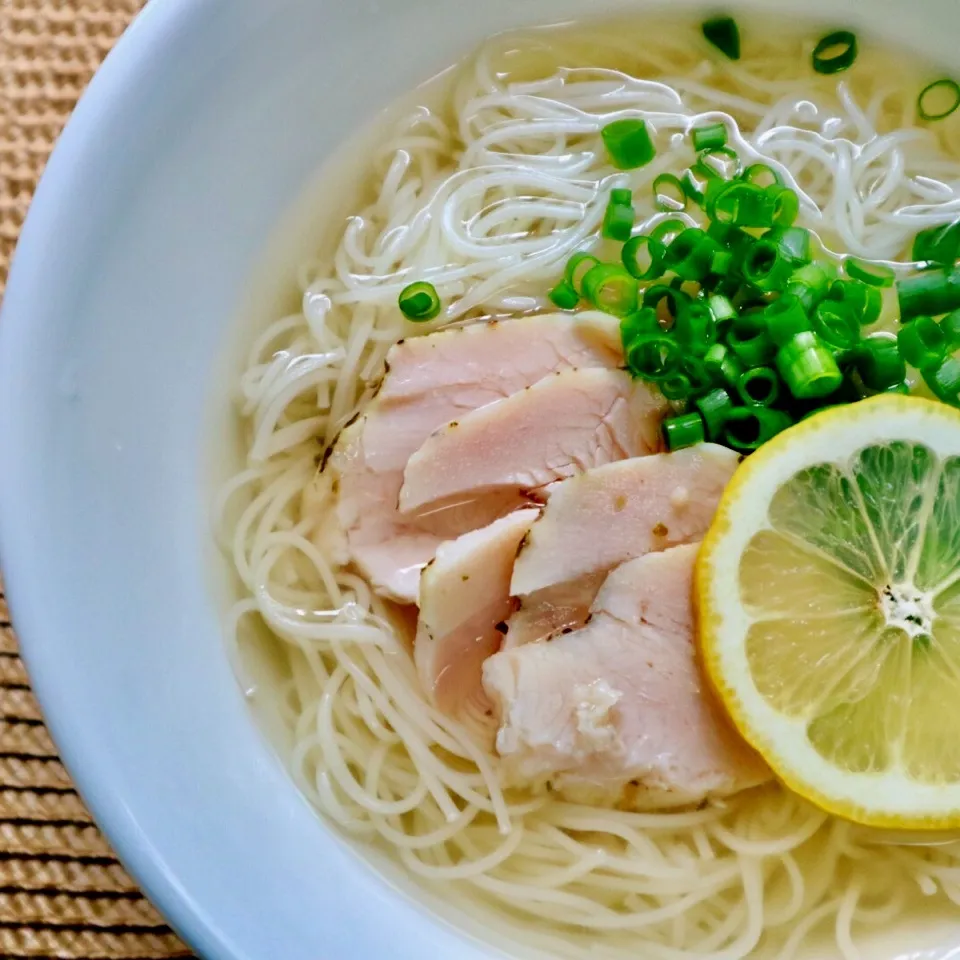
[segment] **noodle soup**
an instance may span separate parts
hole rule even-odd
[[[560,316],[550,298],[572,255],[585,250],[596,264],[620,258],[608,223],[612,191],[628,191],[635,236],[705,227],[703,196],[725,162],[761,168],[799,198],[795,224],[812,238],[819,262],[835,269],[851,256],[902,277],[912,270],[917,231],[954,223],[960,203],[960,121],[953,114],[935,123],[918,118],[917,94],[938,71],[862,39],[850,68],[821,74],[810,67],[820,29],[750,21],[736,61],[711,48],[697,22],[639,18],[603,24],[585,23],[493,38],[431,86],[423,106],[398,106],[357,179],[347,220],[330,227],[323,256],[303,250],[302,310],[266,317],[239,382],[247,464],[217,500],[223,538],[245,591],[229,622],[240,658],[266,652],[279,678],[276,690],[255,691],[280,718],[286,759],[301,791],[336,828],[391,855],[409,876],[514,941],[554,957],[791,957],[820,942],[828,955],[858,957],[857,947],[921,914],[954,916],[960,846],[876,830],[827,813],[779,783],[723,716],[686,645],[681,658],[695,692],[660,689],[675,661],[645,677],[642,695],[678,705],[672,728],[696,727],[695,746],[676,733],[678,754],[710,745],[709,761],[685,778],[652,760],[603,759],[602,775],[585,766],[628,712],[615,675],[576,686],[577,737],[562,760],[545,759],[487,660],[527,646],[516,639],[533,588],[518,601],[515,567],[497,581],[499,562],[529,553],[560,495],[537,492],[585,475],[663,488],[671,523],[656,523],[644,543],[618,543],[594,568],[580,561],[594,538],[607,550],[603,524],[543,554],[570,554],[577,573],[558,573],[548,586],[588,583],[566,607],[553,596],[539,648],[601,649],[604,617],[615,619],[618,600],[660,577],[653,604],[683,577],[738,457],[719,451],[659,470],[656,434],[599,417],[614,437],[561,470],[554,452],[582,442],[565,434],[533,466],[525,460],[551,430],[568,429],[583,412],[572,400],[593,389],[605,412],[619,403],[656,428],[669,413],[656,389],[638,399],[636,381],[624,374],[619,333],[596,303]],[[648,163],[620,170],[603,147],[602,130],[615,119],[643,117],[656,149]],[[355,475],[346,437],[384,464],[419,430],[397,477]],[[898,328],[893,286],[883,286],[868,330],[879,338]],[[491,620],[450,653],[444,628],[462,610]],[[719,126],[725,136],[697,180],[692,132]],[[413,283],[427,283],[424,323],[397,306]],[[512,345],[490,353],[495,380],[457,372],[483,365],[494,329]],[[375,450],[369,414],[392,402],[405,414],[383,427]],[[440,398],[449,406],[425,426],[416,405]],[[414,524],[396,514],[406,500],[423,508]],[[927,391],[922,377],[908,370],[903,389]],[[450,449],[467,468],[451,479]],[[689,490],[706,515],[692,519]],[[530,666],[544,678],[556,663]],[[456,446],[469,413],[471,434]],[[660,569],[661,553],[679,566]],[[511,479],[530,469],[535,481]]]

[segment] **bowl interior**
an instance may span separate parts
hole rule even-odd
[[[240,318],[259,314],[247,300],[269,236],[324,159],[395,97],[449,64],[485,36],[508,27],[637,7],[623,0],[409,0],[400,5],[373,0],[153,0],[97,78],[56,151],[24,232],[0,324],[0,435],[6,460],[0,476],[0,543],[9,596],[34,682],[68,766],[123,858],[171,920],[205,957],[228,960],[346,960],[357,956],[478,960],[493,950],[430,918],[420,902],[401,896],[318,819],[300,796],[254,723],[223,650],[221,561],[213,549],[208,518],[213,478],[234,457],[227,371],[245,332]],[[754,6],[856,23],[868,20],[874,32],[924,50],[942,64],[959,64],[960,7],[950,0],[755,0]],[[278,281],[296,264],[288,242],[274,254]],[[323,222],[319,213],[299,223],[305,238]]]

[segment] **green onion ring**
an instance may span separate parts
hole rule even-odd
[[[694,446],[705,441],[704,425],[699,413],[693,412],[679,416],[665,419],[662,423],[662,429],[667,448],[672,451]]]
[[[579,305],[580,297],[576,290],[566,281],[562,281],[549,291],[548,296],[552,303],[560,309],[569,310],[574,309]]]
[[[688,228],[688,222],[679,218],[667,218],[653,228],[650,232],[650,237],[666,246],[679,234]]]
[[[705,39],[730,59],[735,61],[740,59],[741,53],[741,43],[738,23],[730,16],[715,16],[703,22],[701,29]]]
[[[564,279],[579,295],[583,296],[582,281],[584,276],[591,268],[600,264],[599,258],[587,252],[579,252],[572,255],[568,261],[564,273]],[[583,264],[587,265],[581,274],[577,275],[578,268]]]
[[[837,73],[846,70],[855,62],[858,52],[857,37],[852,31],[840,30],[825,35],[816,45],[812,53],[812,67],[818,73],[828,75]],[[840,47],[839,51],[827,57],[828,52],[836,47]]]
[[[738,178],[742,170],[742,162],[736,151],[727,146],[705,149],[699,152],[697,160],[691,169],[709,178],[717,178],[728,181]],[[733,161],[733,173],[728,176],[724,176],[721,170],[709,164],[710,158],[721,158],[725,161]]]
[[[653,182],[654,205],[659,211],[678,212],[686,208],[688,198],[686,189],[682,181],[674,175],[669,173],[663,173],[656,177]],[[677,196],[672,196],[664,191],[668,186]]]
[[[410,284],[403,288],[398,297],[398,306],[405,317],[412,322],[428,322],[434,319],[439,315],[442,306],[438,292],[433,284],[425,281],[418,281]]]
[[[736,387],[742,401],[746,404],[757,404],[763,406],[770,406],[777,400],[780,390],[780,379],[775,370],[767,366],[759,366],[745,371],[738,379]]]
[[[850,256],[845,259],[844,264],[845,271],[850,278],[867,284],[871,286],[884,287],[892,286],[896,278],[894,271],[886,265],[860,259],[856,257]]]
[[[752,184],[763,187],[778,186],[784,186],[784,182],[781,176],[775,169],[764,163],[755,163],[746,167],[741,174],[740,178],[745,181]],[[767,182],[760,182],[762,180]]]
[[[948,78],[942,78],[927,85],[919,94],[917,100],[917,107],[920,117],[926,121],[935,121],[943,119],[955,112],[960,106],[960,85],[955,80]],[[953,94],[953,101],[945,110],[934,112],[927,110],[924,103],[930,94],[940,90],[946,90]]]
[[[751,405],[742,407],[735,407],[728,414],[723,431],[724,442],[733,449],[746,453],[757,449],[776,435],[792,425],[792,419],[784,412],[759,405]]]
[[[662,380],[678,371],[682,357],[682,350],[679,344],[670,336],[663,334],[648,334],[637,337],[630,345],[627,355],[627,365],[631,373],[654,382]]]
[[[583,296],[598,309],[616,316],[624,317],[632,313],[637,309],[638,295],[638,281],[625,270],[620,264],[600,263],[590,269],[583,278],[582,285]]]
[[[630,274],[639,280],[653,280],[659,278],[664,272],[663,261],[666,249],[663,244],[649,236],[637,235],[626,242],[621,250],[621,259],[624,267]],[[649,264],[645,269],[641,267],[638,255],[642,249],[646,249],[649,259]]]
[[[688,399],[692,392],[692,386],[689,378],[684,373],[673,373],[661,380],[658,385],[663,396],[667,399],[673,401],[682,401]]]

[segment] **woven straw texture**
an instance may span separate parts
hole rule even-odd
[[[116,861],[73,788],[46,731],[20,659],[5,604],[0,593],[0,959],[7,960],[58,958],[65,960],[133,960],[190,956]],[[7,276],[9,261],[33,191],[57,136],[95,69],[142,4],[142,0],[0,0],[0,296]]]

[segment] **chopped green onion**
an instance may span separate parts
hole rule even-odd
[[[955,406],[960,405],[960,360],[954,357],[948,357],[940,365],[928,368],[922,372],[924,381],[933,393],[942,401]]]
[[[780,388],[780,382],[777,373],[770,367],[762,366],[753,368],[744,372],[737,381],[737,391],[745,404],[757,404],[768,407],[778,399]]]
[[[717,327],[709,308],[704,302],[692,300],[683,304],[676,319],[673,332],[677,339],[686,350],[695,355],[703,355],[717,339]]]
[[[952,266],[960,257],[960,219],[950,224],[931,228],[921,231],[915,236],[912,247],[912,260],[919,262],[935,263],[946,266]]]
[[[735,407],[728,415],[723,434],[723,441],[733,449],[746,453],[757,449],[778,434],[792,425],[792,419],[784,412],[759,405],[750,405],[742,407]]]
[[[938,316],[956,309],[960,308],[960,266],[949,270],[943,269],[925,271],[915,276],[897,281],[896,285],[898,296],[901,319],[908,320],[919,315]]]
[[[906,375],[906,367],[895,338],[886,334],[875,334],[861,341],[853,356],[853,362],[863,384],[868,388],[875,391],[882,391],[894,384],[902,382]]]
[[[701,29],[704,37],[710,43],[731,60],[739,60],[741,55],[740,35],[738,24],[731,16],[714,16],[703,22]]]
[[[751,336],[767,330],[766,319],[764,313],[766,303],[762,299],[758,302],[741,302],[737,316],[733,322],[732,329],[742,336]]]
[[[714,379],[701,358],[689,352],[682,357],[681,364],[683,371],[690,380],[693,394],[698,395],[712,386]]]
[[[799,212],[799,199],[797,194],[787,187],[773,186],[766,188],[766,195],[771,199],[773,204],[772,221],[774,225],[786,228],[793,224]]]
[[[582,282],[583,295],[598,309],[617,316],[625,316],[636,310],[639,292],[638,280],[632,276],[619,264],[599,263],[586,273]]]
[[[811,235],[809,231],[801,227],[792,226],[784,228],[778,227],[773,228],[765,233],[763,238],[777,245],[784,257],[792,261],[795,265],[808,264],[811,259]]]
[[[840,303],[847,307],[857,318],[861,326],[868,326],[876,322],[882,310],[883,302],[882,294],[879,289],[856,281],[837,280],[832,284],[829,294],[829,299]]]
[[[843,376],[830,349],[813,332],[804,332],[796,335],[791,341],[780,347],[776,355],[776,366],[783,380],[794,397],[801,399],[819,398],[833,393],[843,382]]]
[[[723,295],[715,294],[708,298],[708,307],[717,325],[723,324],[729,321],[735,320],[737,316],[737,312],[729,298]]]
[[[660,326],[654,309],[647,307],[641,307],[636,311],[628,315],[621,320],[620,327],[621,338],[625,355],[630,344],[639,337],[649,335],[659,335],[663,332]]]
[[[767,188],[773,186],[784,186],[783,180],[781,176],[775,169],[764,163],[754,163],[746,167],[741,175],[741,179],[749,183],[763,188]]]
[[[734,268],[735,259],[733,253],[727,250],[717,249],[713,253],[709,270],[709,274],[715,278],[723,278],[728,276]]]
[[[830,276],[824,268],[818,264],[810,263],[794,271],[785,289],[786,294],[795,296],[804,310],[810,313],[814,310],[818,303],[826,297],[830,289]]]
[[[856,61],[858,50],[857,38],[854,33],[844,30],[840,30],[825,35],[816,45],[812,54],[812,64],[815,71],[822,74],[834,74],[848,69]]]
[[[690,300],[690,296],[680,290],[661,284],[657,284],[647,288],[643,295],[642,301],[643,307],[650,307],[657,311],[663,301],[665,305],[667,315],[666,319],[675,321],[684,304]]]
[[[717,439],[733,407],[733,403],[727,391],[722,386],[713,389],[697,400],[695,405],[701,416],[707,435],[711,439]]]
[[[605,211],[601,233],[604,238],[624,242],[630,239],[635,219],[635,211],[632,205],[615,202],[611,200]]]
[[[951,312],[940,321],[940,325],[951,351],[960,345],[960,310]]]
[[[767,306],[764,311],[764,317],[769,335],[775,344],[779,347],[788,343],[799,333],[806,332],[811,329],[810,320],[799,299],[795,294],[786,293]]]
[[[663,220],[650,231],[650,237],[667,246],[677,236],[688,228],[688,222],[679,218],[672,217]]]
[[[720,121],[706,126],[694,128],[692,135],[694,149],[698,152],[706,150],[712,150],[726,146],[727,138],[726,126]]]
[[[702,205],[704,201],[704,191],[706,187],[706,179],[698,179],[692,170],[688,169],[684,173],[680,181],[683,192],[687,199],[698,205]]]
[[[667,448],[671,451],[675,451],[697,445],[705,440],[704,425],[699,413],[692,412],[679,416],[665,419],[662,424],[663,433]]]
[[[736,245],[737,239],[735,234],[744,232],[733,226],[711,219],[708,223],[706,230],[707,234],[719,243],[732,248]],[[746,234],[743,234],[752,242],[753,238]],[[726,185],[722,183],[718,185],[723,189]]]
[[[588,271],[602,262],[594,255],[584,252],[577,252],[570,257],[565,268],[564,279],[578,294],[583,295],[582,281]]]
[[[844,350],[854,347],[860,338],[860,324],[850,307],[838,301],[828,300],[822,302],[816,307],[813,317],[813,330],[823,341],[837,349]]]
[[[766,365],[773,359],[777,351],[776,346],[766,331],[762,328],[752,332],[743,333],[735,328],[727,333],[727,344],[745,368],[749,368]]]
[[[675,212],[684,210],[687,204],[687,196],[684,185],[674,174],[664,173],[656,177],[653,182],[654,204],[657,210]]]
[[[717,180],[708,184],[705,207],[708,216],[719,223],[737,227],[769,227],[774,226],[775,198],[770,196],[766,189],[741,181],[727,181]]]
[[[658,385],[661,392],[665,398],[675,402],[687,400],[691,396],[693,389],[689,378],[683,373],[672,374],[659,382]]]
[[[863,282],[871,286],[884,287],[892,286],[896,277],[894,271],[889,267],[883,264],[867,261],[851,256],[845,259],[844,267],[847,274],[851,279]]]
[[[733,250],[737,249],[741,244],[746,245],[753,242],[753,237],[733,226],[711,218],[706,228],[707,233],[711,238]],[[715,182],[722,188],[726,186],[723,182]],[[746,239],[742,241],[741,237]]]
[[[784,288],[792,273],[792,265],[782,254],[778,246],[765,239],[760,239],[751,247],[743,261],[742,268],[746,280],[763,291],[773,291]]]
[[[702,230],[698,228],[688,228],[678,235],[667,248],[663,262],[666,269],[674,271],[677,275],[685,280],[700,281],[710,272],[714,253],[720,250],[719,245]]]
[[[609,203],[632,206],[632,190],[624,188],[615,188],[611,190]]]
[[[947,351],[948,343],[945,333],[934,320],[926,316],[920,316],[902,326],[897,334],[897,342],[900,353],[906,363],[911,365],[922,371],[927,368],[942,363]]]
[[[727,181],[731,181],[738,177],[742,169],[742,164],[738,154],[732,148],[725,146],[714,147],[700,151],[697,160],[691,169],[709,178],[717,178]]]
[[[717,343],[709,348],[703,358],[703,362],[706,369],[715,379],[720,379],[732,386],[735,385],[743,371],[743,367],[728,345]]]
[[[576,308],[580,301],[580,297],[576,290],[568,283],[564,280],[550,290],[548,296],[552,303],[561,309],[570,310]]]
[[[866,395],[863,390],[857,383],[855,377],[847,375],[846,370],[841,370],[844,376],[840,386],[829,396],[830,404],[838,406],[858,402]],[[845,359],[850,361],[857,351],[852,351]],[[820,402],[815,400],[807,402]]]
[[[634,339],[627,352],[627,366],[631,373],[644,379],[656,382],[679,371],[682,354],[681,348],[673,338],[662,333],[642,335]]]
[[[645,121],[641,119],[626,118],[608,123],[601,131],[602,138],[613,165],[619,169],[627,170],[645,166],[654,158],[656,152]]]
[[[663,262],[666,249],[663,244],[649,236],[638,235],[627,241],[622,248],[621,253],[622,262],[627,271],[637,279],[646,281],[659,278],[664,272]],[[641,263],[641,254],[645,254],[645,263]]]
[[[413,322],[427,322],[436,318],[441,310],[441,301],[438,293],[433,284],[425,281],[420,281],[409,284],[401,291],[398,298],[399,309],[407,319]]]
[[[955,80],[948,78],[943,78],[928,84],[920,93],[917,100],[918,113],[923,120],[930,121],[941,120],[955,112],[960,106],[960,86]]]

